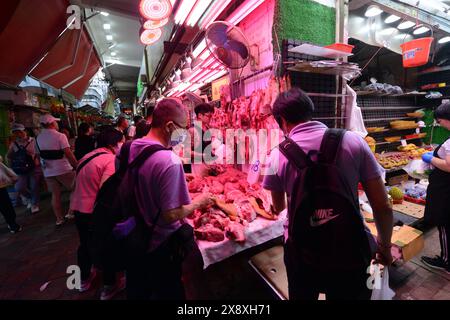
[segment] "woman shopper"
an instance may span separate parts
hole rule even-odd
[[[16,219],[16,214],[7,190],[7,187],[14,184],[17,179],[17,175],[3,163],[2,157],[0,155],[0,212],[3,216],[8,226],[8,228],[12,234],[18,233],[22,230],[21,226],[17,224]]]
[[[18,180],[15,186],[18,193],[22,198],[24,203],[23,204],[28,206],[32,214],[39,212],[40,188],[42,177],[42,172],[36,150],[36,146],[34,138],[29,137],[23,125],[21,124],[14,124],[12,127],[12,132],[15,137],[15,141],[11,144],[7,154],[8,161],[12,168],[18,176]]]
[[[96,197],[102,185],[115,171],[115,158],[119,151],[124,141],[124,136],[120,131],[113,129],[109,129],[100,133],[98,137],[98,148],[84,156],[80,161],[77,170],[75,189],[71,196],[71,200],[70,207],[75,216],[75,222],[78,230],[80,242],[78,250],[78,264],[81,270],[81,293],[89,290],[96,276],[96,272],[93,266],[93,256],[92,252],[93,248],[92,240],[93,234],[93,210]],[[104,285],[101,295],[101,300],[109,300],[116,294],[125,288],[125,278],[116,279],[116,271],[103,268],[103,281]]]
[[[427,265],[432,268],[443,270],[450,274],[449,258],[450,254],[449,248],[450,232],[450,140],[450,136],[446,141],[439,146],[434,152],[427,153],[423,155],[423,161],[432,165],[434,168],[429,178],[429,184],[427,192],[427,199],[425,211],[425,220],[432,224],[437,226],[439,231],[441,250],[441,255],[434,257],[423,256],[422,261]],[[446,103],[439,106],[436,110],[434,115],[437,122],[445,129],[450,130],[450,103]]]
[[[90,124],[86,123],[80,123],[78,130],[78,136],[75,142],[75,151],[74,153],[77,160],[79,160],[87,154],[95,149],[95,141],[93,137],[94,132],[93,128]]]

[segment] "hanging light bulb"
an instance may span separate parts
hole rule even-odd
[[[374,17],[379,15],[384,11],[379,8],[379,7],[375,5],[370,5],[372,6],[369,6],[365,13],[365,16],[368,17]]]
[[[390,15],[390,16],[386,18],[384,22],[387,24],[389,24],[397,21],[401,19],[399,16],[394,15]]]
[[[158,41],[162,34],[162,33],[161,29],[155,29],[151,30],[144,30],[141,34],[140,39],[143,45],[150,45]]]
[[[396,27],[401,30],[408,29],[414,26],[415,24],[414,22],[410,21],[406,21],[401,23]]]
[[[139,11],[144,18],[151,20],[161,20],[169,17],[172,11],[172,3],[168,0],[141,0],[139,7]]]
[[[413,31],[414,36],[415,35],[419,35],[430,31],[430,28],[423,26],[421,26],[419,27]]]
[[[147,30],[151,30],[155,29],[160,28],[167,24],[169,20],[168,18],[164,18],[166,19],[158,20],[148,20],[144,23],[143,27]]]

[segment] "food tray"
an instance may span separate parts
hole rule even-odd
[[[421,219],[424,217],[424,213],[425,207],[422,205],[406,201],[401,204],[394,204],[393,206],[393,210],[402,213],[406,215],[411,216],[417,219]]]
[[[404,198],[404,200],[417,204],[424,205],[426,204],[426,200],[422,199],[418,199],[405,195]]]

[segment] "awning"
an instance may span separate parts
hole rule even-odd
[[[6,7],[2,2],[2,10],[0,10],[0,82],[13,86],[17,86],[24,78],[31,69],[47,52],[53,45],[60,34],[66,27],[66,21],[68,16],[66,10],[69,4],[67,0],[48,0],[44,1],[28,0],[8,0]]]
[[[93,43],[85,29],[79,30],[67,30],[48,54],[33,71],[31,75],[52,86],[59,89],[63,89],[72,94],[77,98],[81,99],[89,84],[89,82],[99,69],[101,65],[94,48]]]

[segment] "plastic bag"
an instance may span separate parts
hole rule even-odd
[[[373,268],[374,272],[372,276],[374,277],[374,281],[373,286],[371,300],[391,300],[395,296],[395,292],[389,287],[389,277],[388,268],[386,267],[383,268],[383,271],[380,271],[380,264],[375,264],[370,267]]]
[[[408,174],[410,176],[413,178],[418,179],[428,179],[429,175],[430,174],[432,170],[430,165],[424,162],[420,159],[415,159],[411,161],[410,161],[408,165],[403,168]]]

